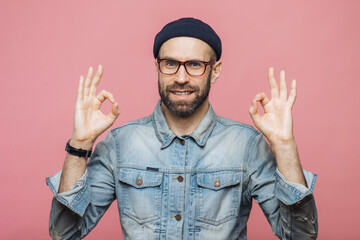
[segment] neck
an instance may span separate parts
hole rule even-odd
[[[177,136],[190,135],[198,126],[208,111],[209,107],[209,103],[208,99],[204,101],[204,102],[194,113],[187,117],[181,117],[170,112],[167,108],[162,102],[161,104],[161,108],[165,118],[170,128]]]

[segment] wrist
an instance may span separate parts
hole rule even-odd
[[[271,147],[278,147],[283,148],[296,146],[295,140],[293,136],[291,136],[287,138],[272,138],[274,139],[269,138],[268,140]]]
[[[71,139],[69,144],[73,147],[79,149],[88,150],[92,148],[94,144],[95,140],[77,140],[73,138]]]
[[[71,143],[71,138],[67,143],[65,149],[68,153],[74,156],[81,157],[79,158],[84,158],[86,159],[90,157],[92,152],[92,148],[88,149],[76,148],[72,146],[71,147],[70,141]]]
[[[270,147],[272,151],[275,156],[286,154],[287,155],[291,153],[291,155],[297,155],[297,145],[294,139],[290,141],[273,141],[268,143],[270,143]]]

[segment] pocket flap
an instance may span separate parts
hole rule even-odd
[[[236,171],[220,171],[216,172],[202,173],[197,174],[197,182],[198,186],[202,186],[201,187],[210,189],[217,190],[233,185],[239,184],[240,182],[240,172]]]
[[[136,188],[155,187],[160,186],[162,182],[163,173],[148,171],[136,169],[126,168],[120,168],[119,173],[119,180]]]

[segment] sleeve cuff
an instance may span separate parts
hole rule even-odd
[[[79,215],[83,216],[87,207],[89,203],[90,190],[88,187],[88,180],[87,176],[89,172],[86,170],[82,177],[75,183],[70,190],[66,192],[58,193],[62,171],[62,170],[53,176],[46,179],[46,183],[50,188],[53,193],[56,200],[66,206],[73,211]]]
[[[290,182],[280,173],[278,169],[276,169],[276,178],[274,194],[280,201],[287,205],[291,205],[301,200],[308,195],[312,194],[314,189],[315,183],[317,178],[317,174],[314,174],[303,169],[303,171],[308,188],[307,188],[301,184],[292,182]]]

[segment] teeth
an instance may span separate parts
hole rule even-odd
[[[182,96],[188,95],[192,92],[174,92],[174,94]]]

